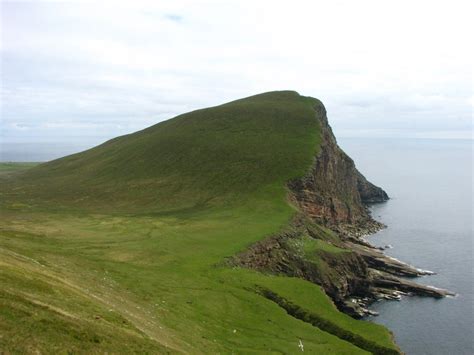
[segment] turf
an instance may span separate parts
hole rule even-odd
[[[350,342],[289,315],[285,310],[257,292],[262,286],[286,298],[343,329],[387,348],[396,349],[389,332],[382,326],[353,319],[339,312],[318,286],[299,279],[270,276],[244,269],[226,267],[225,260],[253,243],[279,231],[292,219],[296,209],[287,201],[286,180],[305,174],[318,150],[320,135],[314,108],[321,102],[290,92],[273,92],[186,114],[136,133],[115,139],[88,151],[34,167],[27,171],[3,177],[0,231],[0,335],[0,349],[15,353],[51,352],[116,353],[130,352],[241,353],[296,353],[301,339],[305,352],[331,354],[368,353]],[[303,249],[345,252],[327,243],[306,241]]]

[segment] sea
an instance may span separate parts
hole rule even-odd
[[[420,297],[404,297],[399,301],[379,301],[370,308],[380,314],[376,317],[369,317],[369,321],[385,325],[393,332],[395,340],[403,352],[409,355],[474,355],[473,269],[473,140],[341,138],[338,143],[354,160],[358,168],[370,181],[383,188],[390,197],[389,202],[371,206],[372,216],[385,224],[387,228],[369,237],[369,241],[378,246],[391,246],[385,252],[389,255],[422,269],[433,271],[435,275],[419,277],[415,280],[420,283],[450,290],[456,293],[455,297],[436,299]],[[90,148],[86,145],[65,143],[5,143],[1,146],[0,161],[47,161]]]
[[[417,278],[416,282],[454,291],[456,296],[437,300],[423,297],[404,297],[399,301],[379,301],[370,308],[380,314],[376,317],[369,317],[370,321],[385,325],[393,332],[395,340],[403,352],[409,355],[474,355],[473,271],[473,140],[411,139],[373,139],[347,138],[339,140],[339,144],[354,160],[358,168],[370,181],[383,188],[390,197],[389,202],[371,206],[372,216],[387,225],[387,228],[369,237],[371,243],[381,247],[390,246],[385,252],[389,255],[422,269],[433,271],[435,275]]]

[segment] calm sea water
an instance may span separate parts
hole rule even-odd
[[[0,142],[0,162],[43,162],[52,160],[88,149],[96,145],[91,143],[86,144],[62,142],[54,143],[42,143],[38,142],[24,143],[18,143]]]
[[[340,145],[355,161],[361,172],[371,181],[384,188],[392,199],[386,203],[372,207],[373,216],[386,224],[388,228],[370,237],[372,243],[381,246],[389,244],[394,247],[386,253],[420,268],[435,271],[437,275],[418,278],[418,282],[455,291],[459,296],[438,300],[416,297],[405,297],[400,301],[383,301],[377,303],[371,308],[381,314],[377,317],[371,317],[372,321],[386,325],[393,331],[396,341],[404,352],[409,355],[434,354],[474,354],[473,343],[473,193],[473,142],[453,140],[408,140],[340,139]]]
[[[435,271],[437,275],[418,278],[418,282],[448,289],[457,293],[456,297],[439,300],[415,297],[405,297],[400,301],[378,302],[372,308],[381,314],[369,320],[388,326],[393,331],[396,341],[407,355],[435,354],[474,354],[473,343],[473,190],[473,141],[445,140],[420,140],[398,139],[394,140],[360,139],[340,139],[339,144],[355,161],[360,171],[371,181],[384,188],[392,199],[386,203],[374,206],[372,212],[375,218],[386,224],[388,228],[370,237],[373,243],[380,246],[389,244],[394,247],[386,253],[420,268]],[[71,144],[2,144],[0,161],[48,161],[89,147]]]

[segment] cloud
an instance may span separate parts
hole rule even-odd
[[[322,99],[326,106],[336,134],[390,135],[409,136],[417,132],[467,132],[472,129],[472,60],[470,2],[404,1],[393,3],[374,1],[300,1],[297,6],[281,1],[177,1],[170,2],[141,1],[2,2],[2,38],[1,45],[2,75],[2,138],[10,140],[63,139],[68,136],[94,143],[144,127],[187,111],[270,90],[291,89]],[[37,127],[35,137],[33,132],[19,127]]]

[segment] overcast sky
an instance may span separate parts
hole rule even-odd
[[[336,136],[472,138],[473,80],[472,9],[471,1],[363,1],[243,1],[71,1],[1,1],[1,139],[5,142],[80,142],[92,145],[112,137],[134,131],[191,110],[214,105],[265,91],[288,89],[321,99],[326,106]]]

